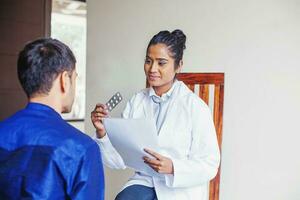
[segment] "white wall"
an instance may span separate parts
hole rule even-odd
[[[97,101],[104,102],[116,91],[120,91],[124,96],[126,101],[136,91],[144,87],[145,79],[143,72],[143,64],[146,47],[150,38],[160,30],[180,28],[186,33],[188,39],[184,62],[184,71],[195,72],[225,72],[225,95],[222,167],[220,200],[251,200],[255,199],[280,200],[298,200],[300,195],[299,185],[300,181],[300,160],[298,154],[300,147],[299,143],[300,137],[299,123],[300,103],[300,49],[300,3],[296,0],[254,0],[250,1],[232,0],[223,1],[211,0],[192,0],[182,1],[176,0],[152,1],[134,0],[128,1],[106,0],[88,0],[87,103],[87,117]],[[119,172],[108,170],[106,176],[107,199],[111,200],[117,191],[126,180],[130,172]],[[111,115],[118,116],[124,107],[124,103]],[[87,119],[86,130],[91,133],[94,129],[91,124]]]

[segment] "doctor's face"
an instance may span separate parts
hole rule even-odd
[[[164,93],[168,91],[171,87],[173,83],[175,75],[179,72],[180,68],[182,68],[178,66],[175,70],[175,62],[174,58],[171,57],[171,53],[166,45],[164,44],[158,43],[160,44],[151,45],[148,49],[145,61],[144,68],[147,80],[150,86],[152,86],[155,91],[157,95],[161,96]]]

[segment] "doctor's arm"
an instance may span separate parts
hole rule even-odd
[[[96,129],[96,135],[94,138],[94,140],[98,145],[101,151],[102,156],[104,164],[110,168],[115,169],[125,169],[126,167],[123,160],[119,154],[112,145],[106,133],[105,127],[104,126],[102,122],[103,118],[104,118],[108,117],[108,113],[107,108],[104,104],[97,104],[94,110],[92,111],[91,115],[91,119],[93,124]]]

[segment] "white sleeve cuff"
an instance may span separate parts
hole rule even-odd
[[[99,145],[102,155],[103,160],[105,165],[113,169],[125,169],[126,167],[122,158],[119,154],[115,149],[111,143],[107,134],[104,137],[100,138],[95,137],[93,138],[95,142]]]
[[[101,138],[96,137],[96,136],[93,138],[95,142],[99,145],[101,149],[111,149],[112,147],[112,145],[107,134],[103,137]]]
[[[94,136],[94,140],[98,143],[104,143],[109,141],[109,139],[106,133],[105,136],[101,138],[99,138],[96,136]]]
[[[172,174],[165,174],[165,181],[167,186],[169,187],[173,187],[174,177],[174,175]]]

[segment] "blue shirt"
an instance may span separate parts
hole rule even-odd
[[[56,111],[46,105],[35,103],[29,103],[26,108],[18,112],[9,118],[0,123],[0,199],[66,199],[104,199],[104,176],[102,162],[97,144],[86,135],[81,132],[64,121]]]

